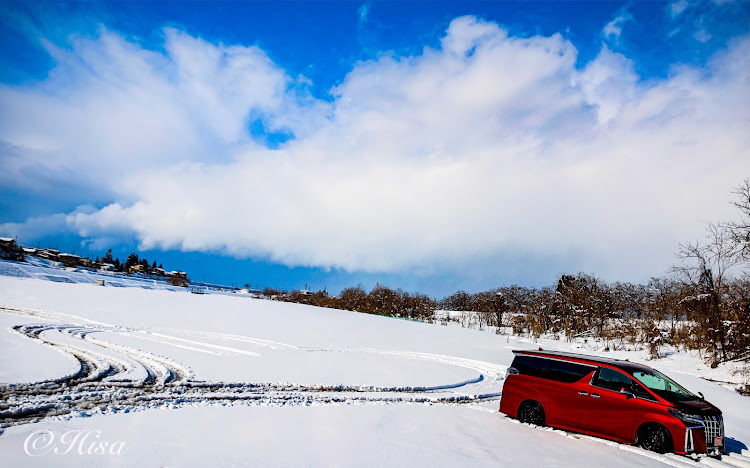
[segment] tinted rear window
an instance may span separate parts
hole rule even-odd
[[[559,381],[570,383],[575,382],[579,380],[592,372],[595,368],[571,362],[561,361],[551,361],[549,371],[549,378]]]
[[[517,355],[511,365],[521,374],[544,378],[569,383],[575,382],[589,374],[595,369],[593,367],[565,361],[561,361],[522,355]]]
[[[547,372],[550,360],[521,355],[517,355],[514,359],[512,366],[519,371],[520,374],[529,375],[539,377],[546,377]]]

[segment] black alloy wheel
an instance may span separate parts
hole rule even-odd
[[[545,422],[545,414],[541,405],[535,401],[528,401],[523,403],[520,409],[519,408],[518,418],[520,422],[527,423],[539,426],[544,426]]]
[[[639,435],[639,442],[642,448],[658,453],[665,453],[671,451],[671,438],[667,430],[662,426],[655,424],[651,424],[642,428]]]

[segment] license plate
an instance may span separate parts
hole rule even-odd
[[[716,437],[715,440],[715,444],[716,446],[720,446],[722,443],[722,437]]]

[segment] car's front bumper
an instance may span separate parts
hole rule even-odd
[[[689,426],[685,428],[684,451],[686,454],[695,453],[702,453],[717,456],[723,451],[724,445],[724,425],[722,415],[717,416],[706,416],[702,417],[704,423]]]

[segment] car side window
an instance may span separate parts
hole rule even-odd
[[[591,373],[594,367],[572,362],[548,359],[539,357],[521,355],[517,355],[512,363],[512,367],[519,371],[520,374],[527,375],[569,383],[575,382],[580,380]]]
[[[595,369],[592,367],[572,362],[562,361],[551,361],[549,368],[549,378],[555,380],[568,383],[575,382],[590,374]]]
[[[600,367],[592,382],[593,385],[599,387],[615,391],[620,391],[623,387],[628,391],[632,391],[634,382],[631,378],[616,370],[608,368]]]
[[[656,401],[654,397],[639,384],[634,381],[632,389],[635,396],[639,398],[652,401]]]
[[[549,365],[549,360],[529,356],[517,355],[512,363],[512,367],[519,371],[520,374],[546,378]]]
[[[636,371],[634,372],[634,376],[649,388],[659,390],[668,390],[666,381],[658,376],[654,374]]]

